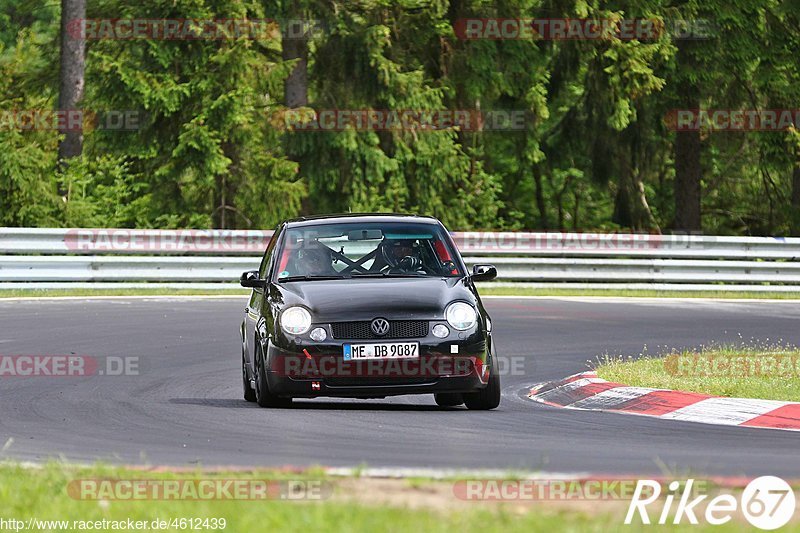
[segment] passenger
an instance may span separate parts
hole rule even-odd
[[[305,248],[298,251],[298,264],[301,275],[318,276],[327,276],[336,275],[339,273],[333,268],[331,254],[320,248]]]

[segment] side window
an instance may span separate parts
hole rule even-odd
[[[259,277],[264,280],[267,275],[273,252],[281,232],[279,225],[275,230],[269,243],[262,259],[259,269]]]

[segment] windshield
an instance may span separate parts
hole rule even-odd
[[[298,280],[361,277],[454,277],[463,275],[450,242],[441,226],[432,224],[406,223],[384,223],[380,222],[364,223],[350,223],[322,224],[288,229],[279,252],[280,261],[274,279],[280,283]]]

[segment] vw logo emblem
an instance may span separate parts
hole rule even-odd
[[[371,323],[371,329],[375,335],[379,336],[383,336],[387,334],[389,330],[389,323],[386,319],[380,318],[375,318]]]

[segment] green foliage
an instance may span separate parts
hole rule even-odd
[[[285,131],[274,118],[284,112],[284,83],[299,60],[283,58],[287,43],[280,35],[224,40],[90,40],[87,44],[86,92],[82,108],[97,112],[130,111],[140,122],[133,132],[96,128],[85,130],[84,154],[59,170],[56,159],[58,131],[27,131],[0,123],[0,225],[46,226],[205,227],[271,227],[284,218],[310,213],[357,211],[402,211],[439,216],[451,229],[669,230],[674,218],[674,133],[664,121],[669,112],[683,105],[681,87],[692,86],[703,109],[797,109],[800,98],[798,11],[796,0],[756,0],[752,2],[638,0],[545,2],[541,0],[387,1],[369,0],[332,4],[315,0],[268,2],[253,0],[88,0],[88,19],[312,19],[325,29],[308,37],[308,110],[519,110],[527,113],[525,128],[517,131],[469,131],[455,127],[439,131]],[[800,184],[791,179],[800,161],[800,136],[795,132],[702,132],[703,212],[705,232],[729,234],[786,234],[800,231]],[[59,5],[45,0],[0,0],[0,113],[27,109],[54,110],[57,101]],[[705,39],[681,40],[667,30],[651,40],[626,40],[610,34],[596,40],[461,40],[454,29],[460,18],[532,18],[657,19],[670,29],[676,20],[709,20],[713,33]],[[57,184],[68,192],[64,199],[56,195]]]
[[[7,47],[0,41],[0,224],[10,226],[51,226],[60,224],[59,201],[56,195],[54,170],[56,161],[57,133],[50,130],[28,130],[20,128],[19,110],[44,109],[52,108],[52,92],[46,87],[40,87],[38,91],[19,90],[28,87],[31,78],[39,75],[46,55],[41,44],[46,38],[31,28],[20,29],[15,41]]]

